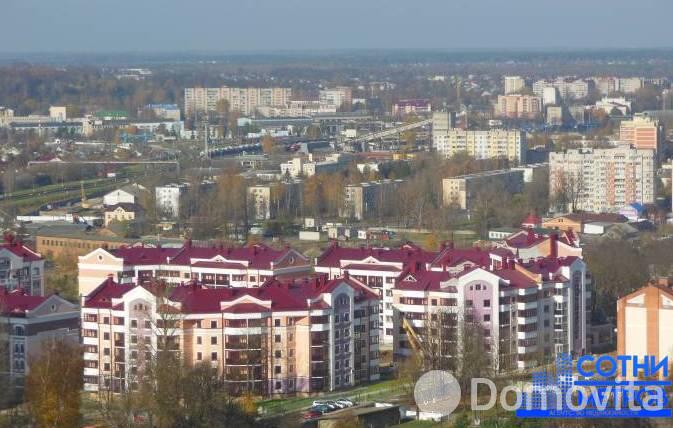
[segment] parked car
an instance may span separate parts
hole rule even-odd
[[[344,398],[341,398],[336,400],[336,403],[341,404],[345,407],[351,407],[355,404],[352,400]]]
[[[322,416],[322,413],[312,410],[307,411],[309,412],[304,413],[303,418],[308,420],[309,419],[313,419]]]
[[[321,405],[314,406],[309,410],[318,412],[322,414],[332,411],[333,409],[329,406],[325,404],[321,404]]]

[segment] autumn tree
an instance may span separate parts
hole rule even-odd
[[[39,356],[33,360],[25,382],[25,397],[29,413],[35,424],[42,427],[62,427],[67,428],[79,425],[81,420],[80,407],[80,392],[83,386],[83,380],[82,375],[84,366],[80,347],[63,340],[53,340],[44,344]]]

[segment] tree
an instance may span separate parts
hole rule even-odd
[[[83,386],[83,380],[82,375],[84,366],[80,347],[63,340],[55,340],[45,343],[39,355],[33,362],[26,378],[25,395],[29,413],[36,425],[44,427],[68,427],[79,426],[81,418],[80,409],[80,392]]]
[[[270,135],[266,135],[262,138],[261,143],[263,153],[268,154],[270,154],[274,152],[275,147],[275,143],[273,139]]]

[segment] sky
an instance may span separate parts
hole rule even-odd
[[[673,26],[669,23],[673,10],[673,0],[330,0],[0,0],[0,53],[119,52],[246,52],[284,50],[367,49],[539,49],[652,48],[673,47]]]

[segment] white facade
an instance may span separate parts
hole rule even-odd
[[[519,91],[525,87],[525,80],[520,76],[504,76],[504,91],[505,95],[515,93]]]
[[[176,219],[180,216],[180,210],[181,200],[187,191],[189,185],[185,184],[171,184],[163,186],[157,186],[155,190],[156,204],[157,213],[160,217],[164,217]]]

